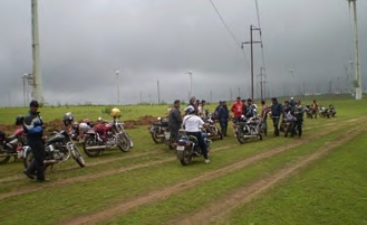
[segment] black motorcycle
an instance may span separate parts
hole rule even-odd
[[[168,131],[168,119],[163,119],[165,118],[158,117],[156,122],[155,120],[149,128],[149,131],[154,142],[157,143],[164,143],[165,141],[165,132]]]
[[[44,163],[45,167],[61,162],[67,161],[71,156],[77,163],[81,167],[85,167],[85,162],[77,147],[71,139],[69,135],[65,130],[60,132],[55,132],[53,136],[46,141],[45,148],[45,158]],[[25,152],[24,165],[26,169],[33,159],[33,153],[29,147]]]
[[[188,135],[183,131],[179,132],[181,133],[179,140],[177,142],[176,151],[177,157],[180,161],[183,166],[190,164],[193,158],[202,156],[202,151],[200,147],[199,148],[198,140],[195,136],[189,135]],[[208,154],[209,154],[211,142],[213,142],[209,139],[208,139],[205,132],[202,132],[205,144],[207,145]]]

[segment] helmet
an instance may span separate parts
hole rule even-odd
[[[74,117],[71,112],[67,112],[64,116],[64,117],[63,121],[65,126],[71,124],[74,118]]]
[[[18,115],[16,118],[15,124],[18,125],[24,124],[23,123],[24,117],[22,115]]]
[[[87,131],[89,127],[87,123],[82,122],[82,123],[79,124],[79,131],[84,132],[86,132]]]
[[[112,109],[111,110],[110,116],[111,115],[113,117],[120,117],[121,116],[121,112],[118,108],[114,108]]]
[[[184,111],[185,111],[186,114],[194,114],[195,110],[193,106],[189,105],[191,106],[186,107]]]

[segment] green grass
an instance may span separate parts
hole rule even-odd
[[[138,225],[143,224],[164,224],[169,220],[183,214],[189,215],[196,212],[201,209],[205,209],[206,205],[211,203],[211,201],[224,197],[235,189],[246,185],[260,178],[271,174],[287,165],[297,163],[304,156],[316,151],[321,146],[326,142],[339,139],[337,138],[344,133],[342,131],[338,131],[329,134],[313,142],[308,143],[299,147],[289,150],[265,160],[263,160],[243,169],[231,173],[200,185],[166,199],[159,202],[142,207],[135,211],[126,215],[121,216],[113,220],[106,223],[107,224],[134,224]],[[224,155],[220,157],[225,157]]]
[[[134,149],[128,153],[122,153],[118,150],[107,152],[98,158],[89,158],[85,156],[87,167],[83,169],[79,169],[77,164],[72,160],[62,164],[55,165],[55,171],[47,174],[52,180],[49,187],[33,192],[0,200],[0,224],[32,224],[34,220],[39,224],[51,224],[80,215],[91,214],[138,196],[170,186],[213,170],[221,168],[278,146],[293,142],[293,139],[267,137],[261,142],[251,142],[239,146],[236,139],[231,137],[213,143],[213,149],[234,144],[234,147],[215,152],[211,155],[213,163],[206,165],[197,159],[191,166],[182,167],[171,152],[161,144],[154,144],[151,138],[146,126],[127,130],[135,143]],[[164,200],[145,205],[124,216],[111,219],[111,223],[122,224],[160,224],[184,213],[192,213],[201,206],[209,204],[214,200],[224,196],[236,188],[247,184],[291,163],[296,163],[302,157],[314,151],[321,144],[331,140],[342,134],[348,128],[355,126],[344,122],[367,114],[365,100],[356,102],[342,97],[330,100],[319,99],[335,105],[338,113],[336,118],[329,119],[305,120],[305,127],[304,138],[337,125],[343,128],[313,141],[268,159],[260,161],[242,170],[237,171],[204,183],[195,187],[174,195]],[[64,113],[68,111],[73,112],[77,120],[87,117],[96,119],[98,116],[109,117],[102,112],[109,106],[70,106],[69,108],[63,107],[44,107],[40,109],[45,120],[61,119]],[[18,162],[11,162],[5,165],[0,165],[0,179],[11,177],[15,175],[25,179],[17,179],[13,181],[0,183],[0,194],[30,187],[43,186],[27,180],[21,173],[22,164]],[[121,106],[122,112],[122,120],[137,119],[145,115],[164,115],[168,106],[140,106]],[[67,184],[57,184],[55,181],[94,175],[106,171],[114,171],[149,162],[158,161],[163,159],[172,159],[172,161],[153,166],[123,172],[95,179]],[[260,205],[263,200],[254,201],[254,207],[245,206],[229,215],[230,221],[236,224],[251,224],[250,220],[246,223],[242,223],[244,215],[250,214],[257,219],[257,210],[268,210],[265,205]],[[22,112],[26,112],[27,108],[1,108],[0,113],[0,124],[13,124],[14,116]],[[291,185],[291,181],[281,186],[288,195],[277,198],[287,198],[303,200]],[[362,146],[366,144],[363,138],[359,138],[354,141],[340,147],[339,152],[348,152],[349,146]],[[313,179],[306,179],[306,171],[298,175],[296,179],[302,179],[304,188],[312,185]],[[354,183],[345,183],[340,182],[332,185],[344,190],[356,188]],[[333,156],[339,163],[348,162],[352,169],[353,159],[342,155]],[[319,172],[324,164],[324,161],[311,165]],[[361,153],[355,162],[360,164],[365,156]],[[275,196],[278,192],[274,191],[266,194],[263,198]],[[362,199],[365,197],[357,195],[353,198],[350,193],[349,199]],[[306,200],[303,214],[310,209]],[[292,211],[292,206],[288,205],[282,209]],[[88,166],[88,163],[102,162],[98,165]],[[362,187],[366,187],[365,183],[354,182]],[[302,202],[293,209],[302,209]],[[294,224],[305,224],[300,220],[289,220],[299,222]],[[339,211],[330,211],[331,216]],[[267,221],[259,224],[274,224]],[[365,180],[365,176],[360,175],[360,179]],[[42,200],[43,204],[37,204],[38,200]],[[281,204],[271,204],[281,208]],[[360,201],[362,207],[366,201]],[[271,213],[274,209],[268,205]],[[345,174],[349,171],[343,167]],[[322,224],[333,224],[331,218],[329,223]],[[18,211],[26,206],[26,210]],[[326,182],[320,179],[319,183]],[[364,169],[360,172],[366,174]],[[339,181],[345,181],[339,177]]]
[[[299,224],[306,225],[316,225],[320,224],[335,225],[353,224],[360,225],[367,224],[367,170],[366,163],[367,157],[366,153],[367,137],[367,131],[360,136],[346,145],[341,146],[326,158],[315,163],[310,167],[294,178],[279,186],[270,193],[246,206],[240,208],[225,217],[220,224],[251,224],[256,225],[260,224],[287,225]]]

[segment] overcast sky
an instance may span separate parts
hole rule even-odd
[[[124,104],[136,103],[141,100],[147,102],[157,102],[157,79],[160,83],[162,100],[170,102],[176,98],[187,100],[190,87],[190,80],[187,71],[192,71],[193,83],[193,93],[197,98],[210,100],[212,94],[213,101],[230,98],[232,92],[233,98],[239,94],[246,98],[250,96],[250,48],[247,44],[242,51],[240,47],[242,41],[249,41],[250,35],[249,28],[251,24],[258,25],[254,0],[213,0],[221,14],[235,36],[236,42],[227,31],[208,0],[39,0],[40,46],[44,96],[46,101],[51,104],[73,104],[91,102],[98,104],[115,104],[117,100],[117,90],[115,70],[120,70],[120,102]],[[346,85],[345,67],[354,56],[353,30],[346,0],[258,0],[264,47],[268,95],[275,96],[286,94],[295,94],[304,88],[308,91],[329,91],[328,82],[332,81],[332,88],[336,91],[339,82],[340,89],[345,89]],[[23,74],[32,72],[31,25],[31,0],[0,0],[0,97],[0,106],[20,105],[24,103],[22,82],[21,78]],[[363,84],[367,87],[366,65],[367,55],[367,1],[357,1],[358,7],[361,66]],[[262,60],[260,45],[254,45],[255,75],[259,74]],[[259,40],[258,34],[254,32],[254,39]],[[259,94],[258,83],[254,94]],[[293,70],[293,77],[290,76],[289,69]]]

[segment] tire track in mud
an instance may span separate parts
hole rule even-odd
[[[78,182],[84,182],[96,179],[114,175],[138,169],[146,168],[147,167],[154,166],[168,162],[176,161],[176,158],[169,158],[167,159],[153,161],[145,163],[138,164],[131,166],[119,169],[110,170],[98,173],[77,177],[57,181],[48,183],[41,186],[33,187],[26,186],[10,192],[0,194],[0,200],[11,197],[38,191],[50,188],[59,187],[57,186],[72,184]],[[223,150],[238,146],[238,144],[234,144],[236,145],[231,145],[225,146],[211,150],[214,152]]]
[[[354,128],[345,134],[339,136],[332,141],[325,142],[323,146],[319,147],[316,152],[302,158],[302,160],[297,163],[286,168],[281,169],[277,172],[243,187],[237,188],[229,194],[205,206],[194,214],[178,217],[166,224],[183,225],[194,225],[199,224],[203,225],[208,224],[224,215],[239,206],[241,206],[250,202],[260,194],[272,188],[282,181],[298,173],[302,169],[308,166],[313,162],[325,156],[339,146],[352,140],[366,130],[366,125],[362,128]]]
[[[205,173],[196,177],[159,190],[153,191],[144,195],[136,197],[132,199],[125,200],[121,203],[116,205],[112,208],[106,208],[92,214],[79,216],[65,221],[61,221],[59,224],[77,225],[82,224],[96,224],[100,222],[105,221],[114,217],[128,212],[143,205],[155,202],[168,197],[174,194],[179,193],[193,187],[235,171],[242,169],[255,163],[261,160],[263,160],[299,146],[312,140],[328,134],[339,129],[341,127],[346,127],[342,126],[333,127],[333,129],[325,130],[306,139],[299,139],[294,142],[275,148],[271,150],[254,155],[242,160],[221,168],[211,171]],[[197,225],[201,223],[193,223]]]

